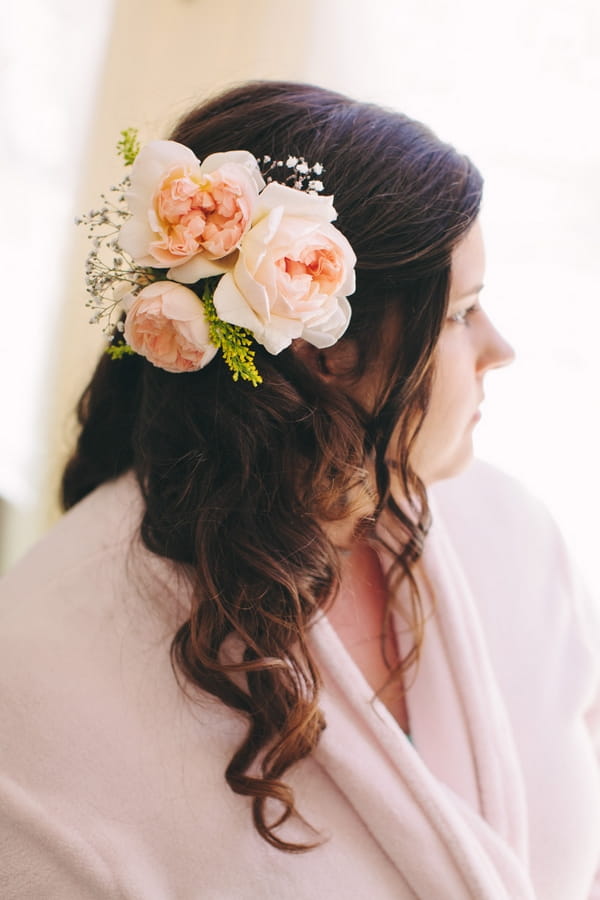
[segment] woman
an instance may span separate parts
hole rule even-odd
[[[128,280],[124,322],[113,333],[112,359],[104,355],[80,403],[81,435],[62,482],[67,516],[5,581],[2,597],[2,831],[6,897],[251,898],[585,898],[598,896],[599,792],[596,756],[598,655],[589,642],[588,613],[553,525],[543,510],[504,476],[478,465],[430,492],[430,485],[460,473],[469,463],[486,373],[510,361],[512,352],[480,307],[484,252],[478,218],[482,180],[472,164],[414,120],[307,85],[257,82],[225,94],[186,115],[167,143],[143,148],[132,169],[128,219],[118,239],[135,264],[126,278],[119,260],[109,282]],[[92,253],[92,290],[102,291]]]

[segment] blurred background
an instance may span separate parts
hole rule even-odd
[[[489,258],[483,302],[517,351],[517,363],[488,377],[487,398],[476,436],[478,454],[509,471],[546,502],[558,520],[589,583],[599,591],[600,431],[599,427],[600,335],[600,4],[593,0],[506,0],[501,4],[474,0],[308,0],[229,0],[225,3],[191,0],[23,0],[2,6],[0,110],[4,213],[0,220],[3,326],[0,330],[0,562],[4,569],[56,518],[59,472],[75,435],[73,409],[102,345],[100,328],[89,328],[83,279],[86,237],[73,226],[73,216],[97,205],[99,193],[122,176],[114,148],[122,128],[138,127],[143,141],[163,136],[187,107],[222,88],[252,78],[287,78],[309,81],[399,109],[423,121],[476,161],[487,180],[483,221]]]

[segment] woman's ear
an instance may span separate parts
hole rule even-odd
[[[352,372],[356,363],[356,349],[350,341],[341,341],[330,347],[324,348],[318,348],[303,339],[295,339],[292,345],[292,349],[313,372],[327,381],[348,377]]]
[[[356,375],[359,359],[359,355],[356,341],[347,339],[341,340],[332,346],[324,348],[318,348],[302,339],[293,340],[291,349],[314,374],[329,386],[339,389],[348,394],[364,411],[368,415],[372,415],[378,394],[385,383],[383,379],[385,374],[381,360],[375,362],[368,371],[360,376]]]
[[[292,342],[292,349],[296,356],[312,371],[321,375],[326,374],[326,367],[322,358],[323,351],[301,338],[298,338]]]

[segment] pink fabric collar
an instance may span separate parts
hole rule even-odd
[[[442,522],[434,509],[434,524],[427,539],[423,562],[435,599],[435,613],[427,622],[425,640],[417,677],[407,696],[414,748],[383,704],[373,698],[371,689],[324,616],[314,626],[311,639],[324,682],[322,705],[328,722],[315,756],[349,801],[418,897],[532,900],[534,893],[528,876],[525,795],[513,738],[488,656],[474,600]],[[391,566],[391,555],[382,553],[384,568]],[[398,637],[403,640],[398,617]]]

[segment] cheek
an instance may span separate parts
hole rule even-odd
[[[471,347],[464,332],[452,328],[442,334],[438,348],[430,402],[430,409],[440,418],[451,418],[453,412],[470,403],[472,398],[475,381],[475,371]]]
[[[438,356],[432,384],[427,413],[423,427],[431,430],[442,425],[451,415],[460,393],[459,384],[459,360],[453,361],[452,356],[446,353]]]
[[[475,410],[473,369],[468,364],[469,355],[456,351],[455,343],[447,342],[438,357],[428,410],[415,442],[412,459],[415,469],[425,482],[429,483],[456,474],[470,458],[471,450],[470,434],[470,419]]]

